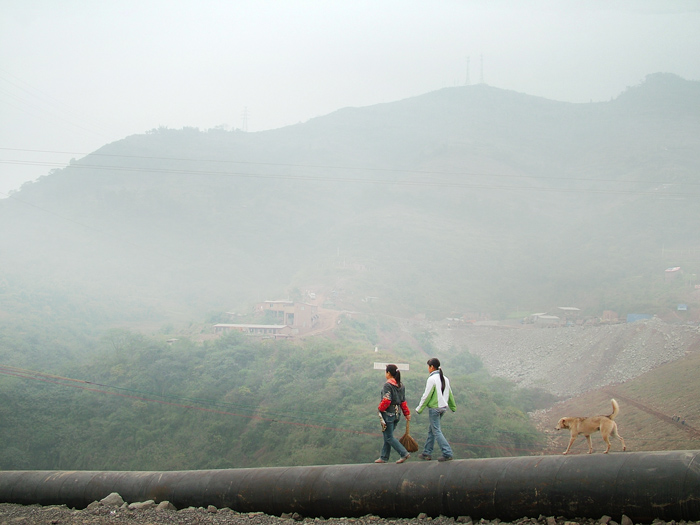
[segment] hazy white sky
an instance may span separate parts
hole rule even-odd
[[[99,0],[0,0],[0,197],[55,168],[113,141],[161,126],[173,128],[192,126],[204,130],[218,126],[256,131],[290,125],[349,106],[363,106],[399,100],[449,86],[466,84],[469,60],[469,83],[474,84],[482,81],[493,86],[562,101],[579,102],[609,100],[654,72],[671,72],[690,80],[700,80],[700,2],[693,0],[430,0]]]

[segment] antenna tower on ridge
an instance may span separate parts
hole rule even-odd
[[[470,58],[468,55],[467,59],[466,70],[466,80],[465,85],[468,86],[470,85]]]
[[[246,105],[242,113],[242,131],[247,132],[248,130],[248,119],[249,115],[248,110]]]
[[[481,54],[480,59],[480,83],[483,84],[484,84],[484,78],[483,59],[483,54]]]

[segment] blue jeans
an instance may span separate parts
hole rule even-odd
[[[380,458],[387,462],[392,448],[398,452],[401,457],[405,457],[409,454],[405,448],[394,435],[394,431],[398,423],[398,418],[395,414],[391,414],[384,412],[382,416],[386,424],[386,428],[383,433],[384,442],[381,451]]]
[[[443,434],[441,428],[441,419],[445,411],[446,410],[441,411],[436,408],[429,408],[429,430],[427,439],[424,448],[423,454],[430,456],[432,456],[435,440],[442,451],[442,455],[446,457],[453,457],[453,452],[449,444]]]

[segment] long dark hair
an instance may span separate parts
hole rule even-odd
[[[401,376],[400,372],[395,364],[388,364],[386,367],[386,372],[390,374],[396,381],[399,387],[401,386]]]
[[[440,374],[441,385],[442,387],[442,392],[444,392],[445,388],[445,381],[442,369],[440,367],[441,365],[439,359],[435,358],[432,358],[427,361],[427,366],[432,366],[438,370]]]

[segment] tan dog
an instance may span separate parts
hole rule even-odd
[[[563,455],[568,454],[572,445],[579,434],[583,434],[587,438],[590,455],[593,451],[590,435],[596,431],[600,431],[603,439],[607,443],[607,448],[604,453],[608,453],[611,447],[609,436],[617,437],[621,441],[624,451],[627,449],[623,438],[618,434],[617,425],[614,419],[619,414],[619,406],[615,399],[611,399],[613,411],[609,416],[577,417],[564,417],[560,419],[555,428],[556,430],[569,429],[571,437],[567,448]]]

